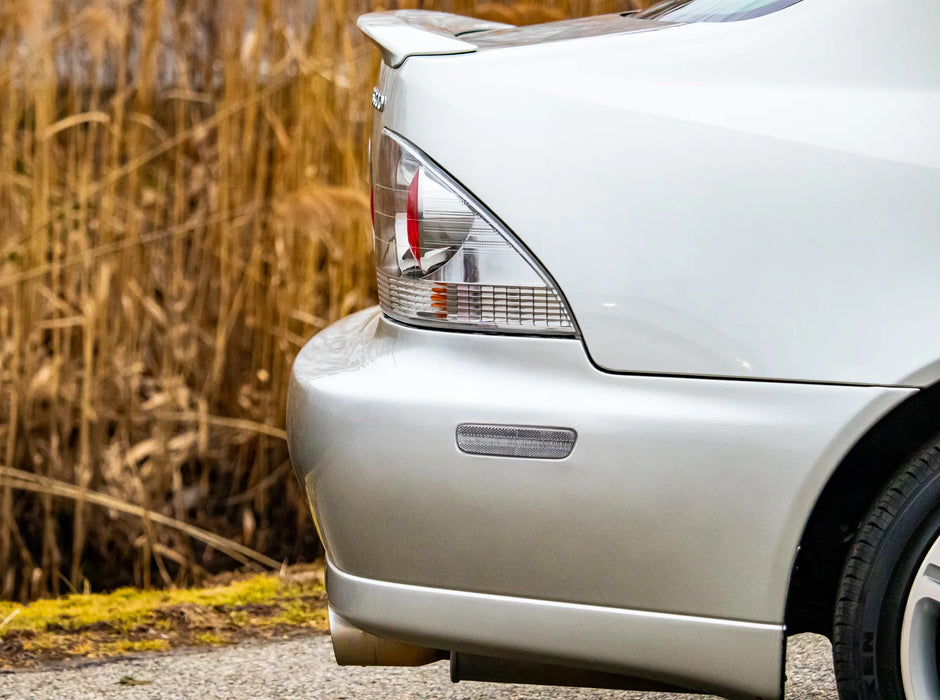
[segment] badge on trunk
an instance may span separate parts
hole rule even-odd
[[[386,98],[385,94],[380,91],[378,87],[374,87],[372,94],[372,104],[374,108],[380,112],[384,111],[384,107],[386,102]]]

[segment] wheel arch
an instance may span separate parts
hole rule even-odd
[[[787,634],[814,632],[830,637],[836,596],[843,566],[855,535],[864,517],[894,473],[940,432],[940,382],[936,382],[913,395],[886,414],[865,433],[843,457],[821,492],[806,524],[791,573],[785,615]]]

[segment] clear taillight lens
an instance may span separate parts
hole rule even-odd
[[[373,232],[380,304],[388,316],[410,323],[440,327],[534,334],[575,335],[575,326],[564,302],[549,277],[514,238],[485,208],[410,143],[386,129],[372,145],[373,163]]]

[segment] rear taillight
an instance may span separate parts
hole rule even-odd
[[[373,145],[373,230],[380,305],[389,316],[410,323],[439,327],[535,334],[575,335],[575,326],[564,302],[550,278],[504,226],[456,182],[406,140],[385,129]]]

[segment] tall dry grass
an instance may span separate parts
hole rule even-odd
[[[283,429],[283,406],[290,362],[304,341],[333,320],[373,302],[365,158],[377,54],[354,29],[355,16],[370,10],[418,6],[523,23],[626,9],[631,0],[548,0],[512,5],[456,0],[423,3],[374,0],[3,0],[0,9],[0,597],[26,598],[71,589],[192,582],[209,570],[237,562],[276,565],[278,560],[316,555],[316,537],[289,468]]]

